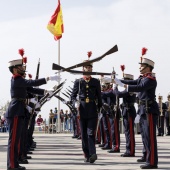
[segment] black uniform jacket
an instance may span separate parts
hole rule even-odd
[[[95,78],[91,78],[89,82],[86,82],[82,77],[81,79],[77,79],[74,84],[73,90],[71,95],[71,99],[73,102],[73,103],[77,100],[77,96],[79,96],[80,105],[79,110],[80,115],[80,119],[84,118],[86,119],[90,118],[94,118],[97,117],[97,109],[101,107],[102,106],[101,93],[101,88],[99,80]],[[90,100],[85,100],[88,98]],[[87,102],[88,101],[90,102]]]
[[[41,84],[46,84],[46,80],[45,78],[34,80],[27,80],[22,77],[23,76],[17,75],[18,76],[13,76],[11,80],[11,101],[8,108],[6,113],[6,117],[25,116],[24,110],[25,106],[25,102],[27,95],[27,90],[30,90],[26,88],[28,87],[37,86],[43,85]],[[32,88],[31,91],[32,93]]]
[[[129,115],[135,118],[136,116],[136,110],[134,106],[134,104],[136,100],[136,94],[127,92],[126,90],[125,90],[121,92],[117,90],[119,89],[115,88],[115,92],[116,94],[119,98],[123,98],[123,103],[121,104],[122,108],[122,116],[127,116]]]
[[[140,115],[146,114],[147,112],[150,113],[155,114],[159,114],[158,104],[157,103],[155,99],[156,96],[155,93],[157,85],[157,82],[155,77],[153,77],[151,73],[147,73],[135,80],[121,80],[123,83],[128,84],[128,92],[138,92],[139,104],[139,111]],[[148,106],[146,109],[146,101],[148,101]]]

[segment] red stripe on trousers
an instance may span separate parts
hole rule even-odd
[[[11,145],[10,154],[10,164],[11,168],[15,168],[14,161],[14,149],[16,138],[16,133],[18,121],[18,117],[14,117],[14,121],[13,119],[14,122],[13,122],[12,137]]]
[[[133,138],[134,134],[134,131],[132,127],[132,122],[133,124],[132,119],[132,117],[129,117],[129,121],[130,135],[130,154],[133,155],[134,155],[134,136]]]
[[[118,136],[118,132],[117,123],[118,123],[116,117],[115,119],[115,123],[114,121],[115,125],[115,131],[116,145],[116,150],[120,149],[119,148]]]
[[[154,165],[154,148],[155,144],[154,141],[155,143],[154,139],[154,135],[153,122],[153,115],[152,114],[148,114],[150,115],[150,120],[149,118],[150,122],[149,120],[150,124],[150,145],[151,149],[150,154],[150,164],[153,165]]]

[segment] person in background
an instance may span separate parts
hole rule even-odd
[[[57,122],[58,117],[57,112],[58,114],[58,110],[57,107],[55,107],[54,112],[54,121]]]
[[[64,120],[65,126],[65,131],[68,131],[68,110],[66,110],[64,116],[65,122]]]
[[[37,119],[37,125],[39,126],[43,123],[43,119],[40,114]]]

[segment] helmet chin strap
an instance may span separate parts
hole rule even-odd
[[[140,70],[141,73],[146,67],[147,69],[148,65],[144,65],[146,66],[142,68],[144,69]]]
[[[18,71],[17,69],[17,73],[21,75],[22,77],[24,75],[26,71],[25,70],[21,70],[21,69],[17,67]]]

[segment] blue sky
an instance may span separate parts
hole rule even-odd
[[[170,86],[169,77],[170,69],[169,65],[170,61],[170,50],[169,46],[170,34],[170,0],[164,0],[96,0],[98,1],[90,0],[83,1],[77,0],[61,0],[62,10],[63,8],[64,29],[65,31],[60,42],[61,44],[60,64],[65,67],[81,62],[87,58],[87,51],[93,51],[92,58],[98,57],[116,44],[118,45],[119,51],[112,55],[108,56],[101,61],[94,64],[94,71],[111,72],[113,65],[118,73],[118,78],[122,76],[120,65],[125,64],[125,73],[133,74],[137,78],[139,74],[139,64],[142,47],[148,47],[147,57],[155,61],[155,67],[154,71],[156,74],[158,82],[157,93],[162,94],[165,101],[167,94],[170,90]],[[19,0],[12,1],[6,0],[0,0],[0,41],[1,47],[0,49],[1,63],[0,71],[2,79],[0,85],[1,90],[0,105],[2,105],[5,101],[10,100],[10,81],[11,75],[8,69],[8,61],[19,58],[18,49],[25,48],[25,54],[28,58],[28,63],[27,69],[35,78],[36,67],[39,57],[41,61],[40,72],[40,77],[45,77],[55,72],[51,68],[53,62],[58,63],[58,43],[53,40],[53,36],[46,28],[47,24],[57,5],[58,0],[53,1],[45,0],[31,0],[27,1]],[[42,115],[47,116],[50,109],[56,107],[57,100],[52,98],[42,109]],[[62,73],[63,79],[67,79],[67,85],[73,85],[71,81],[81,76]],[[41,87],[49,89],[56,84],[53,81]],[[67,109],[64,105],[60,104],[62,109]]]

